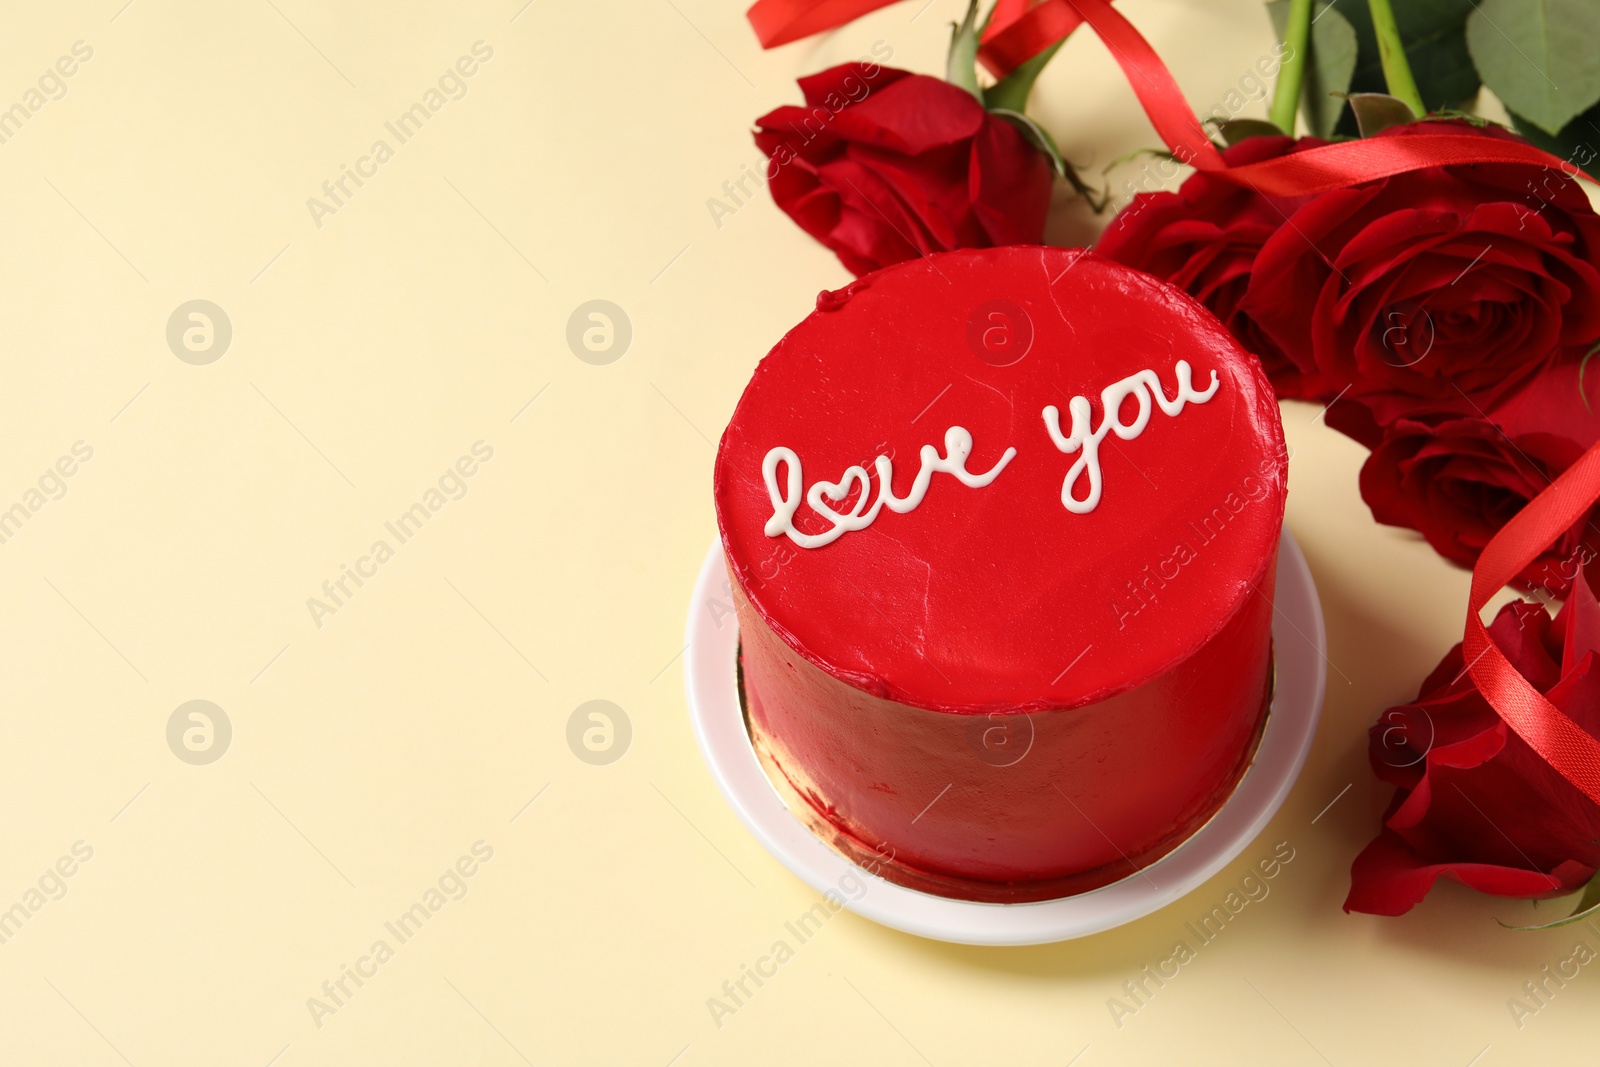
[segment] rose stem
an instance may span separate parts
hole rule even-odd
[[[1290,51],[1280,67],[1270,111],[1270,120],[1285,133],[1293,137],[1295,127],[1295,117],[1306,69],[1305,57],[1308,50],[1312,0],[1292,0],[1284,41]]]
[[[1382,69],[1389,94],[1405,102],[1419,119],[1427,113],[1406,57],[1404,47],[1389,0],[1367,0],[1378,44]]]

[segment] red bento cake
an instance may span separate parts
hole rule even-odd
[[[1168,284],[1078,249],[1012,247],[941,254],[886,268],[830,294],[760,362],[718,447],[714,495],[740,629],[742,687],[752,744],[794,812],[839,851],[897,883],[939,895],[993,903],[1053,899],[1118,881],[1172,850],[1216,813],[1251,762],[1270,702],[1273,579],[1286,490],[1286,454],[1275,397],[1260,369],[1207,310]]]

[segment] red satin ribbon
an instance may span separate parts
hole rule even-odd
[[[1490,637],[1479,615],[1486,602],[1586,514],[1600,497],[1600,444],[1594,446],[1521,510],[1487,544],[1474,570],[1462,650],[1475,684],[1498,714],[1531,748],[1594,802],[1600,805],[1600,743],[1541,694],[1514,668]]]
[[[1001,0],[984,33],[986,63],[1000,72],[1008,71],[1087,22],[1109,47],[1159,135],[1176,158],[1195,167],[1270,195],[1291,197],[1319,193],[1432,166],[1507,163],[1544,167],[1587,178],[1575,167],[1527,143],[1455,132],[1443,127],[1438,134],[1338,142],[1243,166],[1228,166],[1208,137],[1169,70],[1142,35],[1106,0],[1044,0],[1029,7],[1030,0]],[[771,47],[840,26],[895,0],[757,0],[747,14],[763,45]]]
[[[1030,0],[1018,0],[1017,7],[997,8],[981,38],[979,58],[987,69],[998,78],[1003,78],[1032,57],[1069,35],[1083,22],[1083,18],[1073,6],[1063,0],[1049,0],[1030,7]]]
[[[1176,158],[1197,168],[1276,196],[1310,195],[1433,166],[1508,163],[1545,167],[1580,177],[1577,168],[1524,142],[1457,132],[1446,127],[1428,135],[1342,141],[1243,166],[1228,167],[1185,99],[1171,72],[1139,32],[1106,0],[1000,0],[982,38],[984,64],[1001,76],[1087,22],[1110,48],[1156,130]],[[1474,570],[1462,651],[1473,679],[1497,714],[1537,753],[1596,804],[1600,804],[1600,743],[1532,687],[1491,640],[1479,614],[1485,604],[1600,500],[1600,447],[1599,443],[1528,504],[1491,539]],[[894,0],[758,0],[748,14],[764,46],[771,47],[841,25]]]
[[[1177,159],[1203,170],[1221,172],[1230,170],[1210,140],[1169,70],[1148,42],[1107,0],[1075,0],[1072,5],[1110,49],[1158,133]],[[1246,168],[1232,168],[1238,174]]]
[[[747,17],[763,47],[771,48],[836,28],[898,0],[759,0],[747,10]]]
[[[1046,0],[1035,5],[1035,0],[999,0],[981,37],[980,59],[996,77],[1003,77],[1039,52],[1067,36],[1085,20],[1064,0]],[[758,0],[748,9],[747,16],[763,48],[772,48],[841,26],[898,0]]]

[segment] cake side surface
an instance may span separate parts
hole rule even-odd
[[[764,766],[794,812],[825,840],[871,871],[922,891],[992,902],[1038,901],[1090,890],[1128,876],[1169,852],[1207,821],[1227,799],[1253,757],[1270,693],[1270,574],[1262,592],[1191,659],[1141,686],[1084,708],[1007,714],[955,715],[914,708],[861,691],[821,671],[763,627],[753,627],[740,645],[750,737]],[[1223,689],[1209,685],[1220,676],[1239,680]],[[736,588],[736,611],[749,608]]]

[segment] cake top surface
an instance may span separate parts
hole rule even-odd
[[[1077,249],[1009,247],[942,254],[890,267],[818,299],[818,309],[787,334],[758,366],[719,445],[715,476],[715,507],[732,574],[766,624],[817,667],[869,693],[927,709],[971,711],[1073,707],[1138,685],[1187,657],[1230,619],[1245,597],[1257,596],[1281,528],[1286,477],[1285,450],[1276,402],[1262,371],[1208,311],[1166,283]]]

